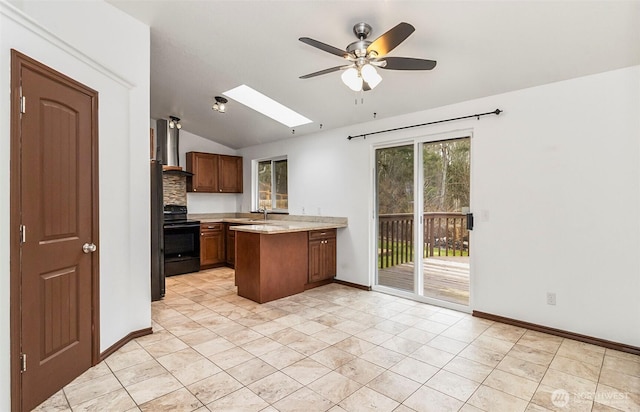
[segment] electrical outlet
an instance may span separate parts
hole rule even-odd
[[[552,292],[547,292],[547,305],[556,305],[556,294]]]

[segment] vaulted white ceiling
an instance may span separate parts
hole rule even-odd
[[[378,119],[619,68],[640,64],[640,1],[467,1],[153,1],[107,0],[111,4],[151,26],[151,116],[155,118],[180,117],[185,130],[233,148],[240,148],[291,137],[291,129],[231,100],[225,114],[211,110],[215,96],[242,84],[246,84],[311,119],[313,123],[295,128],[295,136],[348,125],[372,120],[375,112]],[[417,30],[389,55],[437,60],[437,67],[431,71],[419,72],[380,70],[383,82],[373,91],[354,93],[340,81],[341,71],[301,81],[298,76],[342,64],[342,59],[297,41],[299,37],[309,37],[342,49],[356,39],[352,31],[353,25],[362,21],[374,27],[370,38],[374,39],[400,22],[410,22]]]

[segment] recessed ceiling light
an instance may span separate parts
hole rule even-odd
[[[242,85],[222,93],[224,95],[273,119],[289,127],[293,127],[311,123],[312,121],[283,105],[246,85]]]

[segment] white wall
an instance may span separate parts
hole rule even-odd
[[[99,92],[100,276],[100,350],[103,351],[129,333],[150,326],[149,209],[149,183],[148,146],[150,38],[148,27],[103,2],[44,2],[27,1],[15,3],[22,11],[0,1],[0,83],[5,92],[0,102],[0,225],[0,265],[0,410],[10,410],[9,265],[9,210],[10,103],[8,96],[10,89],[10,48],[15,49],[75,79]]]
[[[365,285],[371,284],[375,254],[368,245],[372,232],[372,146],[389,141],[415,138],[462,129],[472,130],[472,192],[471,209],[476,213],[476,226],[473,235],[472,309],[628,344],[640,347],[640,134],[640,67],[633,67],[392,118],[243,149],[245,182],[250,182],[251,159],[287,154],[289,161],[289,212],[349,217],[349,228],[338,231],[338,279]],[[490,111],[503,108],[504,114],[412,129],[347,141],[349,135]],[[557,293],[557,306],[546,306],[547,291]],[[242,205],[250,205],[250,191],[245,184]]]

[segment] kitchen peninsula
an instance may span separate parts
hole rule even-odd
[[[263,303],[302,292],[307,289],[329,283],[336,274],[336,229],[347,227],[347,218],[341,218],[279,215],[271,215],[268,220],[256,219],[255,215],[241,216],[208,217],[201,214],[198,218],[203,222],[223,222],[228,224],[230,230],[235,232],[235,266],[238,295],[259,303]]]

